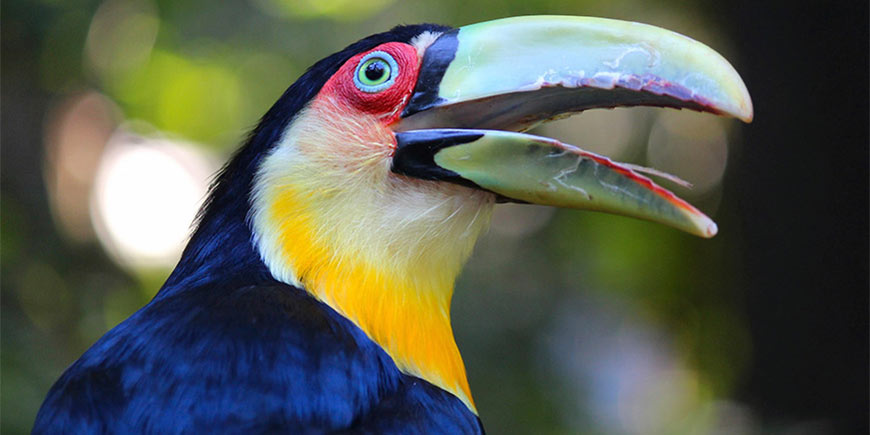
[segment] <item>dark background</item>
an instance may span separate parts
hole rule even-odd
[[[241,91],[258,95],[236,123],[211,136],[183,125],[173,130],[84,66],[83,48],[90,19],[102,2],[12,1],[2,2],[2,152],[0,156],[2,287],[2,432],[27,433],[43,396],[62,370],[106,330],[151,298],[168,270],[133,270],[116,262],[95,239],[76,239],[61,231],[46,188],[46,126],[62,100],[92,90],[116,101],[124,118],[141,119],[225,154],[275,98],[308,64],[356,39],[400,22],[432,21],[456,25],[521,14],[599,15],[648,22],[689,34],[722,51],[744,78],[755,105],[755,121],[749,125],[727,124],[730,140],[727,171],[714,197],[693,199],[703,209],[715,208],[721,234],[707,242],[644,223],[577,212],[558,212],[547,226],[514,239],[494,229],[482,242],[460,280],[453,307],[456,332],[482,418],[492,433],[644,432],[642,423],[651,431],[694,433],[868,433],[868,198],[868,52],[868,2],[669,1],[656,4],[639,2],[507,1],[495,6],[456,1],[385,4],[375,16],[266,15],[255,1],[219,6],[209,2],[154,2],[161,25],[155,47],[193,58],[206,56],[184,44],[206,37],[245,50],[264,47],[280,54],[290,70],[262,76],[240,74]],[[650,361],[668,354],[689,386],[679,390],[688,398],[670,407],[662,418],[612,416],[594,386],[612,381],[598,360],[572,356],[584,349],[597,356],[596,339],[604,336],[603,350],[624,330],[639,330],[627,340],[653,344]],[[674,394],[652,388],[632,411],[651,409]],[[587,331],[565,338],[566,331]],[[629,152],[628,160],[645,161]]]
[[[741,393],[771,418],[784,420],[794,415],[813,415],[834,420],[845,433],[867,433],[868,405],[868,226],[868,19],[866,2],[837,2],[802,5],[796,3],[735,1],[719,5],[737,43],[744,48],[747,69],[742,71],[756,102],[758,121],[744,131],[747,146],[732,167],[737,182],[730,195],[740,211],[746,250],[742,270],[755,360]]]

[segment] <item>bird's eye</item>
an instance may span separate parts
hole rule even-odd
[[[388,88],[393,84],[398,73],[398,66],[393,57],[386,53],[381,51],[375,51],[364,56],[357,67],[354,77],[354,82],[357,88],[364,92],[371,93],[376,93]]]

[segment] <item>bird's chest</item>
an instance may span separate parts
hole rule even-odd
[[[402,373],[383,349],[350,321],[302,291],[288,286],[277,289],[250,289],[233,294],[229,299],[201,301],[191,310],[173,308],[176,325],[168,328],[163,321],[155,323],[146,353],[135,358],[148,360],[148,371],[160,373],[160,382],[143,382],[142,370],[125,370],[123,383],[134,386],[127,396],[135,398],[128,404],[127,411],[141,415],[143,403],[162,404],[151,409],[149,418],[184,423],[189,428],[211,427],[222,430],[234,426],[249,429],[302,431],[317,428],[327,431],[366,428],[380,432],[401,432],[409,427],[428,429],[454,425],[461,434],[479,426],[478,418],[455,396],[422,380]]]

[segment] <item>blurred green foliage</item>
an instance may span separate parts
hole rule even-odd
[[[87,91],[101,92],[119,107],[124,119],[142,121],[164,133],[190,140],[225,155],[237,145],[245,133],[308,65],[358,39],[400,23],[433,22],[456,25],[521,14],[599,15],[648,22],[692,35],[729,54],[728,42],[721,39],[702,5],[692,1],[648,4],[639,0],[512,0],[477,6],[458,0],[431,2],[324,0],[253,0],[246,2],[116,0],[36,1],[8,0],[2,3],[4,117],[17,106],[36,106],[39,117],[23,119],[23,134],[6,144],[15,162],[3,161],[2,222],[2,427],[3,434],[27,433],[43,397],[58,375],[104,332],[150,300],[169,270],[128,271],[113,263],[95,240],[75,241],[60,233],[47,200],[42,172],[45,115],[64,98]],[[615,311],[614,331],[629,324],[663,333],[669,350],[697,385],[684,406],[655,430],[703,433],[715,425],[716,416],[702,411],[714,400],[727,400],[750,357],[746,326],[733,288],[740,283],[730,259],[741,252],[719,239],[705,241],[648,223],[590,213],[558,212],[548,226],[516,235],[495,229],[483,239],[459,282],[453,305],[455,330],[482,418],[492,433],[561,433],[613,431],[589,403],[598,397],[567,380],[558,359],[571,360],[572,346],[558,356],[560,315],[576,304]],[[640,122],[628,148],[629,158],[641,162],[650,124]],[[717,207],[716,193],[696,200],[703,210]]]

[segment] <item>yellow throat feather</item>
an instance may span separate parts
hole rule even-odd
[[[476,412],[450,322],[450,304],[456,277],[490,219],[494,198],[492,194],[456,185],[405,178],[389,172],[394,143],[392,132],[371,114],[351,113],[328,98],[316,98],[289,125],[281,141],[264,160],[255,179],[252,221],[260,253],[275,278],[304,289],[352,321],[389,354],[402,372],[419,377],[459,397],[472,411]]]

